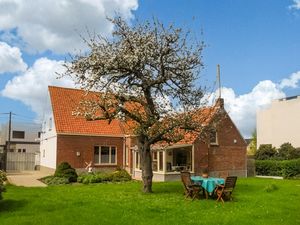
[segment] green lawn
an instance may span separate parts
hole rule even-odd
[[[59,225],[67,224],[78,225],[85,224],[90,225],[105,224],[127,224],[131,225],[138,224],[208,224],[214,225],[219,224],[254,224],[271,225],[300,224],[300,180],[276,180],[252,178],[238,180],[233,196],[235,201],[217,204],[214,200],[186,200],[183,195],[183,190],[181,182],[153,183],[154,194],[141,194],[141,183],[135,182],[116,184],[69,185],[41,188],[31,188],[8,186],[7,191],[4,195],[4,200],[0,201],[0,225],[40,224]],[[277,190],[266,191],[275,185]]]

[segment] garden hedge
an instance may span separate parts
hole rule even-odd
[[[256,160],[255,162],[256,170],[256,174],[258,175],[277,176],[281,176],[285,178],[289,178],[293,177],[298,176],[300,175],[300,159],[296,159],[294,160],[281,160],[283,161],[275,160]]]

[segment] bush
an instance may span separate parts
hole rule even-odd
[[[275,160],[256,160],[255,162],[256,174],[259,175],[276,176],[281,176],[282,174],[281,175],[282,166],[281,161]]]
[[[0,181],[4,181],[3,182],[7,180],[7,177],[5,172],[1,170],[0,171]]]
[[[62,162],[57,168],[55,172],[54,177],[56,177],[67,178],[69,182],[76,182],[78,176],[74,168],[71,167],[69,163],[65,162]]]
[[[4,186],[4,181],[8,180],[7,179],[6,174],[4,171],[0,170],[0,201],[2,198],[2,192],[4,192],[6,190]]]
[[[297,159],[293,160],[285,160],[281,161],[277,160],[256,160],[255,164],[256,168],[256,172],[258,175],[277,176],[282,176],[285,178],[289,178],[298,176],[300,173],[300,159]]]
[[[79,183],[88,184],[92,183],[111,182],[120,182],[127,181],[131,180],[131,176],[128,174],[126,170],[119,169],[111,173],[105,173],[101,172],[93,173],[84,173],[79,175],[77,179],[77,180]]]
[[[48,177],[45,177],[41,179],[45,184],[50,185],[56,185],[69,184],[70,182],[68,178],[64,177],[46,176]]]
[[[116,170],[116,171],[112,173],[112,181],[117,182],[123,181],[127,181],[131,180],[131,177],[129,173],[125,170],[123,169],[119,169],[121,170]]]
[[[294,148],[290,143],[285,143],[280,146],[280,147],[277,151],[277,158],[283,160],[288,160],[295,159],[300,157],[300,153],[299,149]]]
[[[274,158],[276,155],[276,150],[274,146],[273,148],[271,144],[263,144],[262,146],[261,144],[255,154],[255,159],[260,160],[266,160]]]

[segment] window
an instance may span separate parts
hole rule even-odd
[[[21,153],[22,151],[22,149],[18,149],[18,153]]]
[[[140,164],[140,156],[139,152],[135,152],[135,168],[137,169],[141,169]]]
[[[159,153],[159,159],[158,157],[159,163],[159,170],[162,171],[163,171],[163,153],[161,150]]]
[[[26,149],[22,149],[24,150],[21,152],[25,153],[26,151]]]
[[[153,171],[157,171],[158,170],[157,157],[157,152],[155,151],[156,152],[152,152],[152,169]]]
[[[129,148],[127,145],[125,148],[125,165],[128,166],[129,164]]]
[[[41,138],[41,132],[38,132],[38,138]]]
[[[94,149],[94,163],[97,164],[116,164],[116,147],[110,146],[104,146],[98,147],[100,146],[95,146]]]
[[[13,131],[12,134],[12,138],[20,139],[24,139],[25,137],[25,132],[23,131]]]
[[[211,135],[210,138],[210,144],[213,145],[218,145],[218,138],[217,131],[215,130],[213,130],[210,135]]]
[[[44,158],[45,156],[45,149],[43,149],[43,154],[42,154]]]

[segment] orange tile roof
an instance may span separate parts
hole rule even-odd
[[[215,106],[210,107],[206,107],[193,111],[193,118],[194,122],[196,122],[200,124],[204,127],[209,125],[218,111],[219,107]],[[179,141],[178,142],[169,144],[163,141],[164,142],[159,142],[155,144],[154,145],[155,148],[159,148],[162,147],[162,148],[175,145],[182,145],[193,144],[200,136],[201,132],[194,131],[190,131],[178,130],[177,132],[181,133],[185,137]]]
[[[93,93],[86,94],[85,90],[58,87],[49,86],[49,90],[53,113],[56,130],[57,133],[77,134],[86,135],[93,135],[116,136],[123,136],[124,132],[121,126],[121,122],[118,120],[112,120],[110,124],[105,120],[100,120],[88,121],[83,117],[79,117],[72,115],[72,111],[73,113],[79,105],[79,101],[86,99],[93,98]]]

